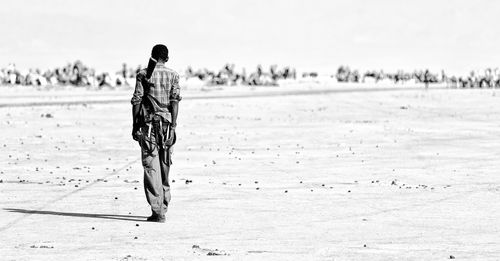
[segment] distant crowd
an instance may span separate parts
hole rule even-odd
[[[186,70],[184,76],[186,79],[195,78],[205,82],[209,85],[238,85],[260,86],[264,85],[269,86],[277,86],[279,80],[296,79],[296,69],[287,66],[281,69],[279,69],[277,65],[271,65],[268,71],[263,70],[262,66],[258,65],[255,71],[247,74],[245,67],[238,72],[236,72],[234,64],[226,64],[223,68],[218,71],[211,71],[207,69],[199,69],[195,71],[190,66]]]
[[[141,67],[133,68],[123,64],[121,69],[113,73],[103,72],[97,74],[95,70],[79,61],[65,65],[65,66],[43,71],[36,69],[25,71],[18,70],[14,64],[10,64],[5,68],[0,68],[0,85],[50,86],[68,86],[68,85],[99,88],[108,87],[133,86],[135,82],[135,77]],[[340,66],[330,77],[341,83],[359,83],[388,81],[398,85],[409,82],[425,84],[427,86],[434,83],[440,83],[452,88],[500,88],[500,70],[489,68],[481,72],[471,71],[467,76],[460,76],[448,75],[443,71],[436,73],[429,70],[416,70],[412,72],[406,72],[402,70],[395,72],[385,72],[381,70],[377,70],[362,72],[352,69],[348,66]],[[260,86],[278,86],[281,80],[294,80],[321,77],[317,72],[305,72],[298,76],[295,68],[287,66],[280,68],[276,65],[272,65],[266,70],[259,64],[254,71],[246,73],[245,67],[237,70],[234,64],[226,64],[219,70],[213,71],[206,68],[202,69],[195,69],[188,67],[182,75],[185,80],[196,79],[209,86],[230,86],[237,85]]]
[[[84,87],[94,87],[99,88],[108,87],[131,86],[135,83],[135,78],[141,67],[132,68],[123,63],[121,70],[114,73],[102,72],[104,73],[96,73],[95,69],[85,65],[80,60],[55,69],[43,71],[39,69],[33,69],[26,71],[17,70],[15,64],[10,64],[5,68],[0,68],[0,85],[46,86],[66,86],[70,85]],[[294,68],[286,67],[278,69],[277,65],[270,66],[268,71],[263,70],[262,66],[259,65],[254,72],[247,73],[244,68],[236,72],[234,64],[226,64],[223,68],[217,71],[212,71],[205,68],[196,70],[188,67],[182,76],[187,80],[194,78],[198,79],[208,85],[224,85],[277,86],[279,80],[286,79],[296,79],[296,71]]]
[[[413,72],[407,72],[400,70],[394,73],[389,73],[382,70],[378,71],[369,71],[361,73],[357,70],[352,70],[347,66],[340,66],[335,74],[330,76],[335,78],[339,82],[343,82],[364,83],[368,81],[376,83],[380,81],[387,80],[394,83],[394,84],[410,82],[421,83],[425,84],[426,86],[433,83],[443,83],[452,88],[500,88],[500,70],[497,68],[493,69],[489,68],[481,72],[471,71],[467,76],[456,76],[446,74],[444,70],[438,73],[434,73],[429,70],[416,70]]]
[[[14,85],[37,86],[67,86],[69,85],[85,87],[101,87],[108,86],[113,87],[130,85],[132,82],[130,78],[134,78],[138,69],[128,68],[126,64],[123,64],[122,69],[115,73],[111,74],[107,72],[101,73],[96,73],[95,69],[85,65],[80,61],[75,61],[77,62],[67,64],[67,65],[49,70],[31,69],[27,71],[18,70],[14,64],[9,64],[7,68],[0,68],[0,85]]]

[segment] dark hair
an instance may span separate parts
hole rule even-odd
[[[155,59],[156,60],[161,60],[166,61],[168,58],[168,53],[169,53],[168,49],[165,45],[161,44],[156,44],[152,49],[151,57]]]

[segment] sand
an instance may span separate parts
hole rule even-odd
[[[224,92],[211,92],[212,98],[203,99],[204,92],[190,91],[181,105],[178,130],[179,139],[174,151],[172,171],[172,200],[165,224],[144,222],[150,211],[144,197],[139,147],[130,137],[130,107],[126,91],[113,103],[46,106],[0,107],[2,135],[0,161],[0,251],[2,260],[187,260],[216,258],[222,260],[447,260],[500,260],[500,160],[500,143],[497,137],[500,124],[500,93],[490,90],[392,90],[368,92],[358,91],[248,97],[231,96],[224,98]],[[43,100],[39,92],[33,91],[27,94],[35,102]],[[77,101],[95,95],[84,92],[71,98]],[[3,105],[13,100],[3,96]],[[56,92],[53,99],[64,99]],[[256,90],[240,90],[252,94]]]

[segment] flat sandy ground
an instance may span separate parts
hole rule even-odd
[[[173,198],[164,224],[144,222],[150,211],[144,197],[139,147],[130,137],[130,105],[126,103],[0,108],[1,148],[0,163],[0,260],[181,260],[204,259],[231,260],[449,260],[500,260],[500,90],[395,90],[381,92],[358,92],[243,98],[185,99],[181,104],[178,132],[180,138],[175,148],[171,177]]]

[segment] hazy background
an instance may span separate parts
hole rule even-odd
[[[100,70],[117,71],[124,61],[133,66],[147,62],[152,44],[165,43],[171,51],[171,66],[180,70],[189,64],[196,68],[206,66],[217,70],[226,62],[233,62],[241,66],[253,67],[259,63],[264,64],[292,65],[303,70],[333,71],[339,64],[347,64],[357,68],[382,68],[387,70],[423,68],[442,69],[462,73],[472,69],[500,65],[500,38],[497,33],[497,28],[500,23],[500,1],[477,0],[473,1],[416,0],[412,1],[393,0],[373,1],[349,0],[342,1],[268,0],[222,0],[218,1],[190,0],[171,1],[101,0],[70,1],[66,0],[17,0],[2,2],[0,13],[0,67],[14,61],[19,68],[41,67],[50,68],[80,59],[85,63]]]

